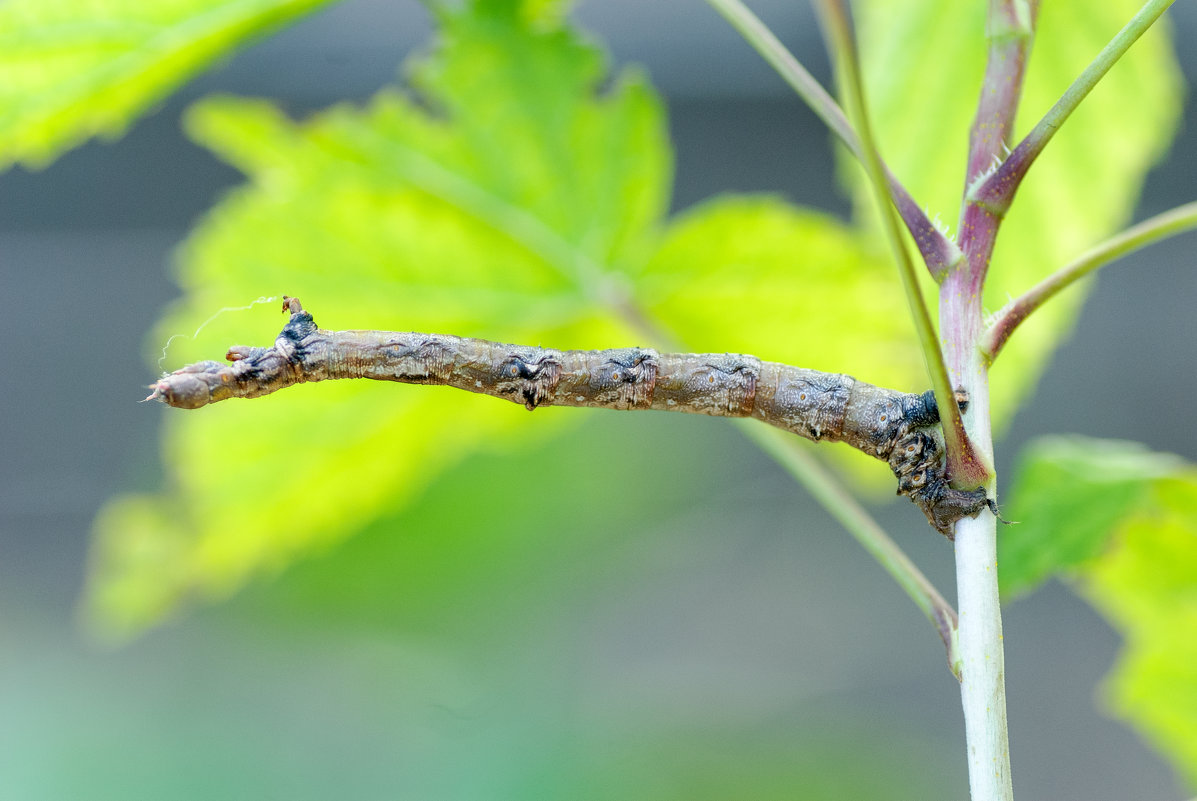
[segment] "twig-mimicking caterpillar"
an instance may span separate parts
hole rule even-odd
[[[150,397],[177,408],[193,409],[230,398],[254,398],[298,383],[355,378],[451,386],[520,403],[530,410],[543,406],[574,406],[625,410],[652,409],[731,417],[753,417],[808,439],[844,442],[889,464],[898,480],[898,493],[909,496],[925,513],[932,526],[950,538],[955,521],[993,507],[983,488],[969,491],[951,488],[944,473],[943,442],[933,393],[909,394],[870,385],[848,376],[795,367],[739,354],[663,354],[646,347],[583,351],[520,346],[448,335],[375,331],[322,331],[296,298],[284,298],[284,308],[291,318],[270,348],[233,346],[225,356],[232,364],[209,361],[189,365],[156,381]],[[961,392],[956,399],[963,407],[967,401]]]

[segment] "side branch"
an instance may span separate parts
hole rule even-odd
[[[743,431],[806,488],[877,561],[914,602],[936,630],[944,645],[950,670],[959,681],[961,677],[958,648],[958,614],[920,570],[852,496],[814,456],[812,452],[778,430],[765,428],[741,419]]]
[[[938,410],[933,394],[907,394],[874,386],[845,375],[823,373],[736,354],[661,354],[645,347],[589,351],[563,351],[445,335],[375,331],[329,331],[320,329],[296,298],[283,303],[291,318],[270,348],[234,346],[227,352],[228,366],[211,360],[190,365],[157,380],[150,397],[177,408],[193,409],[231,398],[256,398],[300,383],[353,378],[448,386],[510,400],[531,410],[541,406],[571,406],[625,410],[654,409],[729,417],[752,417],[811,440],[841,441],[888,463],[898,479],[898,493],[910,496],[937,530],[951,537],[952,524],[991,505],[983,490],[961,491],[949,487],[944,472],[943,443]]]
[[[991,364],[1018,326],[1035,311],[1060,292],[1101,267],[1121,257],[1160,240],[1197,228],[1197,202],[1191,202],[1148,219],[1101,243],[1048,277],[1000,310],[978,344],[983,355]]]

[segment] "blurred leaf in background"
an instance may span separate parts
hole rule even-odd
[[[603,309],[598,293],[606,273],[642,259],[667,202],[669,159],[659,102],[637,75],[628,73],[604,96],[595,96],[602,58],[571,31],[528,20],[517,3],[483,3],[442,12],[442,45],[412,71],[431,113],[397,91],[384,92],[366,109],[338,108],[298,125],[264,102],[215,99],[195,107],[188,123],[193,134],[254,179],[214,210],[184,248],[180,279],[188,293],[160,330],[161,341],[205,318],[219,298],[288,293],[304,299],[320,324],[333,328],[436,329],[503,340],[585,346],[629,340],[626,328]],[[169,494],[122,501],[125,509],[101,518],[95,600],[100,619],[126,631],[151,622],[180,594],[223,595],[254,573],[277,570],[309,550],[335,541],[404,502],[470,449],[501,447],[515,437],[542,436],[571,415],[546,409],[531,421],[526,411],[449,390],[354,384],[304,388],[253,404],[223,404],[208,414],[169,417],[167,446],[177,488]],[[182,535],[171,576],[131,543],[127,522],[165,504]],[[173,364],[205,358],[215,342],[235,341],[235,321],[221,317],[200,339],[170,349]],[[304,466],[280,483],[277,470],[302,452]],[[251,341],[272,339],[264,330]]]
[[[28,0],[8,0],[0,5],[0,169],[17,162],[29,167],[43,167],[64,152],[94,136],[119,137],[139,115],[230,51],[328,4],[330,0]]]
[[[1008,513],[1020,523],[1005,530],[999,540],[1000,584],[1005,595],[1023,594],[1053,574],[1065,577],[1070,585],[1122,633],[1126,646],[1106,685],[1111,709],[1141,730],[1173,763],[1193,787],[1197,787],[1197,468],[1174,456],[1152,452],[1135,443],[1074,437],[1046,437],[1032,444],[1023,453]]]
[[[893,270],[846,225],[771,197],[718,199],[666,224],[670,159],[659,101],[638,74],[625,73],[604,96],[595,93],[605,74],[601,56],[575,33],[521,4],[496,0],[437,10],[442,40],[410,70],[420,101],[390,89],[364,109],[337,108],[296,124],[265,102],[215,98],[199,105],[189,117],[192,134],[245,172],[252,181],[213,211],[184,247],[180,280],[188,294],[158,330],[156,344],[193,327],[230,300],[283,293],[303,297],[325,327],[431,330],[566,348],[648,344],[623,309],[628,296],[689,349],[739,350],[913,390],[925,384],[903,313],[886,299],[899,296]],[[165,495],[119,500],[100,518],[93,598],[97,619],[119,631],[135,631],[193,595],[222,597],[257,572],[279,570],[314,547],[337,541],[385,511],[396,508],[469,449],[548,434],[572,413],[540,412],[533,423],[522,411],[439,390],[353,385],[305,388],[250,404],[233,403],[169,419],[167,446],[174,484]],[[172,349],[171,363],[201,359],[248,334],[229,316],[208,327],[205,338]],[[278,482],[279,451],[301,442],[306,461],[302,477]],[[171,521],[170,547],[142,548],[154,521]],[[1133,195],[1147,158],[1117,188]],[[948,94],[961,115],[973,99]],[[260,329],[248,342],[270,341],[274,333]],[[1103,119],[1116,128],[1128,114]],[[1167,63],[1165,41],[1154,57]]]
[[[267,102],[217,98],[200,103],[188,117],[192,135],[248,174],[251,182],[216,207],[183,247],[179,279],[187,294],[156,332],[151,349],[155,358],[173,334],[190,331],[231,300],[282,294],[299,296],[324,327],[429,330],[567,348],[651,344],[624,311],[628,297],[687,347],[745,351],[915,389],[924,384],[901,310],[892,310],[874,284],[893,281],[886,263],[858,245],[850,229],[830,218],[769,197],[720,199],[667,223],[671,158],[659,100],[638,74],[627,71],[602,95],[603,59],[580,35],[519,3],[496,0],[437,10],[442,36],[432,54],[415,62],[409,71],[419,99],[388,89],[365,108],[338,107],[296,124]],[[547,436],[578,417],[573,410],[527,411],[442,389],[350,384],[301,388],[250,404],[231,403],[168,418],[167,447],[170,482],[165,493],[115,500],[98,522],[91,600],[96,619],[116,633],[138,631],[190,596],[224,597],[257,573],[273,573],[400,507],[471,449],[508,447],[522,438]],[[209,357],[232,342],[270,342],[279,323],[258,313],[264,327],[249,334],[243,317],[219,316],[197,341],[177,340],[168,351],[171,365]],[[871,473],[882,481],[889,473],[871,462]]]

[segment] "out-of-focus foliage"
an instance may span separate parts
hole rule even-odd
[[[884,261],[857,244],[849,230],[829,218],[768,197],[719,200],[667,223],[670,160],[659,102],[638,74],[625,73],[606,94],[595,94],[604,76],[601,55],[566,27],[554,27],[520,3],[496,0],[440,9],[441,45],[410,72],[421,99],[384,91],[365,109],[337,107],[305,123],[294,123],[268,103],[224,98],[203,102],[189,114],[190,133],[250,176],[250,183],[216,207],[184,247],[179,279],[188,294],[157,331],[153,356],[172,334],[187,333],[229,301],[285,293],[301,297],[323,327],[431,330],[567,348],[651,344],[624,309],[628,297],[686,347],[750,351],[765,358],[839,370],[914,390],[923,384],[904,316],[872,284],[892,281]],[[371,385],[305,387],[248,404],[235,402],[169,418],[167,444],[172,485],[165,494],[119,499],[100,517],[92,608],[115,631],[136,631],[191,595],[221,597],[256,573],[275,571],[399,506],[467,451],[551,432],[578,412],[543,409],[532,420],[525,410],[445,390]],[[218,316],[197,341],[177,340],[168,351],[170,365],[206,358],[233,342],[271,342],[280,320],[258,313],[264,327],[248,335],[243,316]],[[296,448],[305,455],[305,470],[278,474]],[[873,476],[887,478],[885,468],[871,462]]]
[[[893,679],[934,690],[940,658],[932,647],[913,651],[844,684],[843,662],[900,645],[906,635],[934,644],[915,608],[898,605],[881,632],[873,600],[897,593],[884,585],[861,596],[847,542],[831,566],[812,559],[801,521],[779,522],[779,530],[730,535],[744,511],[726,473],[767,469],[734,428],[683,415],[620,415],[596,411],[570,432],[567,448],[551,438],[467,457],[403,510],[381,516],[339,546],[311,555],[275,579],[255,582],[225,604],[209,606],[118,649],[87,649],[68,672],[45,651],[74,653],[67,642],[41,646],[47,631],[19,631],[20,610],[8,609],[0,634],[27,647],[0,649],[0,698],[7,737],[0,753],[2,785],[14,798],[104,801],[260,798],[434,801],[689,801],[699,799],[914,801],[963,797],[968,781],[952,727],[912,729],[927,716],[913,704],[897,704],[878,717],[875,702]],[[818,629],[825,648],[809,649],[809,632]],[[826,628],[828,602],[836,606],[837,626]],[[471,487],[470,503],[462,502],[458,488]],[[779,623],[778,603],[792,603]]]
[[[882,254],[863,248],[851,227],[823,213],[788,205],[775,197],[728,197],[712,200],[680,216],[671,226],[645,271],[638,287],[647,307],[657,317],[684,334],[686,346],[697,351],[751,352],[765,359],[853,375],[883,386],[918,388],[923,367],[921,354],[910,343],[912,328],[902,304],[895,307],[893,296],[876,290],[892,281],[893,271]]]
[[[1003,592],[1023,592],[1054,573],[1060,573],[1125,636],[1125,649],[1107,683],[1112,710],[1138,727],[1171,758],[1191,784],[1197,785],[1197,468],[1171,455],[1153,453],[1133,443],[1056,436],[1038,441],[1024,454],[1009,512],[1021,524],[1009,527],[998,541]]]
[[[1164,23],[1159,23],[1133,46],[1076,110],[1031,169],[1002,227],[985,289],[987,307],[994,310],[1129,221],[1148,169],[1161,157],[1171,141],[1180,117],[1183,80]],[[883,157],[918,201],[953,228],[964,186],[969,127],[973,120],[985,63],[985,3],[948,0],[864,0],[856,5],[869,101]],[[1053,0],[1040,6],[1013,147],[1062,94],[1099,51],[1142,6],[1141,0],[1114,0],[1097,4],[1073,0]],[[1032,385],[1060,338],[1069,331],[1084,293],[1074,288],[1035,313],[1004,350],[992,373],[991,387],[995,424],[1002,425]],[[852,177],[858,208],[871,210],[873,204],[856,163],[844,163],[844,173]]]
[[[707,421],[681,416],[619,420],[599,412],[570,434],[567,452],[551,440],[466,459],[411,506],[372,525],[336,550],[299,563],[277,582],[257,584],[215,614],[234,615],[248,629],[383,633],[403,667],[379,675],[380,692],[403,711],[395,729],[413,740],[401,753],[404,788],[438,781],[423,797],[477,799],[647,799],[918,799],[948,797],[966,781],[948,735],[910,738],[894,733],[892,720],[863,719],[811,698],[811,688],[840,675],[831,664],[823,671],[785,659],[760,658],[801,644],[759,640],[753,620],[770,609],[769,595],[727,586],[729,604],[718,617],[705,610],[722,593],[700,578],[707,573],[721,577],[746,542],[725,535],[740,510],[723,502],[726,461],[709,457],[712,444],[724,455],[744,452],[733,429],[692,437]],[[789,585],[806,570],[784,562],[760,580]],[[871,608],[840,587],[843,612],[869,619]],[[814,604],[786,618],[800,628],[821,616]],[[535,505],[536,526],[512,506],[513,497]],[[778,554],[800,561],[804,546],[795,539]],[[457,486],[476,487],[472,504],[460,503]],[[795,590],[800,601],[820,594],[806,583]],[[674,640],[693,660],[677,660]],[[536,477],[535,496],[527,495],[527,477]],[[746,645],[723,650],[727,638]]]
[[[1183,478],[1160,481],[1153,489],[1151,504],[1126,520],[1116,535],[1109,554],[1095,562],[1082,581],[1082,593],[1124,633],[1127,645],[1109,681],[1109,700],[1115,712],[1131,720],[1164,752],[1187,779],[1190,787],[1197,787],[1197,470],[1190,468]]]
[[[227,298],[288,293],[304,299],[320,324],[333,328],[435,329],[511,341],[593,345],[627,340],[630,335],[603,310],[598,295],[605,273],[642,259],[667,201],[669,158],[657,99],[636,74],[626,74],[606,96],[594,95],[603,67],[599,53],[566,28],[546,28],[519,3],[491,3],[442,13],[442,45],[412,73],[432,114],[398,92],[384,92],[366,109],[336,108],[301,126],[264,103],[220,99],[201,104],[189,117],[191,133],[248,173],[253,181],[214,210],[185,246],[179,278],[188,294],[162,325],[160,338],[193,328]],[[569,415],[543,409],[532,427],[527,411],[455,391],[356,384],[304,387],[254,404],[225,403],[197,415],[171,415],[166,438],[173,485],[167,494],[119,500],[100,520],[94,606],[101,618],[122,631],[153,621],[181,595],[225,595],[254,573],[278,569],[404,502],[468,449],[497,447],[511,435],[542,436]],[[233,316],[215,319],[198,341],[180,341],[168,351],[172,364],[205,358],[214,344],[234,342]],[[167,555],[171,570],[157,562],[162,553],[137,547],[145,521],[171,519],[179,550]],[[251,341],[271,341],[281,320],[271,317]],[[304,469],[296,470],[295,453],[304,454]]]
[[[330,0],[8,0],[0,5],[0,169],[16,161],[32,167],[44,166],[60,154],[94,136],[115,137],[123,133],[138,115],[215,61],[248,40],[271,31],[301,15],[328,4]]]
[[[893,271],[868,234],[867,214],[852,226],[768,197],[718,199],[667,221],[671,160],[660,101],[641,76],[630,70],[609,82],[600,52],[567,26],[561,0],[474,0],[435,6],[440,35],[435,49],[409,71],[415,96],[387,89],[364,108],[339,107],[297,123],[268,102],[219,98],[201,103],[188,117],[189,132],[250,179],[209,214],[182,249],[179,280],[186,294],[154,334],[153,360],[173,334],[189,334],[217,308],[285,292],[302,298],[324,327],[423,329],[561,347],[654,344],[637,324],[638,313],[691,349],[744,351],[909,389],[926,386]],[[254,577],[277,573],[357,532],[389,529],[399,509],[472,450],[505,448],[560,433],[577,411],[545,409],[535,414],[455,391],[362,383],[298,388],[250,403],[228,402],[197,413],[167,412],[167,478],[162,492],[115,499],[98,517],[89,611],[102,628],[123,636],[158,621],[194,597],[226,597]],[[1192,760],[1194,636],[1192,480],[1125,448],[1067,450],[1044,450],[1029,469],[1028,490],[1073,480],[1078,488],[1041,499],[1043,524],[1067,519],[1078,526],[1044,548],[1027,512],[1003,556],[1008,582],[1024,587],[1062,568],[1127,635],[1128,653],[1111,686],[1115,705],[1188,765]],[[322,0],[171,0],[167,2],[12,0],[0,7],[0,164],[41,165],[93,135],[118,136],[139,112],[238,43],[322,4]],[[1166,36],[1147,35],[1088,99],[1032,171],[999,241],[989,292],[994,307],[1126,220],[1146,170],[1166,145],[1176,124],[1179,83]],[[920,0],[865,0],[859,7],[869,87],[884,154],[917,199],[945,215],[955,208],[966,177],[959,173],[984,55],[982,4]],[[378,597],[396,591],[408,610],[437,610],[484,590],[488,546],[518,562],[521,547],[504,551],[503,538],[572,534],[538,520],[569,520],[569,503],[549,504],[516,481],[497,496],[465,485],[457,505],[485,510],[457,543],[425,538],[419,545],[457,562],[457,570],[429,571],[424,559],[371,575],[384,586],[346,582],[322,595],[319,577],[305,587],[324,607],[361,601],[359,614],[379,609]],[[1025,130],[1137,7],[1136,0],[1092,5],[1074,0],[1043,5],[1020,125]],[[999,415],[1008,414],[1071,319],[1076,297],[1037,314],[1005,352],[993,382]],[[563,794],[579,775],[610,775],[587,749],[525,740],[520,747],[544,757],[510,786],[510,797]],[[270,343],[282,320],[244,314],[215,317],[197,339],[177,339],[166,353],[169,365],[213,357],[231,343]],[[742,785],[689,767],[692,784],[661,789],[653,798],[725,796]],[[793,796],[803,779],[793,772],[759,782],[753,797]],[[703,745],[677,734],[661,761],[691,764]],[[846,772],[846,783],[810,793],[860,797],[873,789]],[[641,793],[643,779],[632,769],[612,797]],[[487,605],[496,614],[514,604],[510,598]],[[427,629],[443,627],[445,617],[428,614]]]

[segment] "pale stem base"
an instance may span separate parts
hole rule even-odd
[[[986,511],[976,518],[963,519],[957,523],[955,545],[958,591],[959,630],[958,653],[962,667],[961,690],[972,801],[1013,801],[1007,726],[1003,637],[997,584],[996,519]]]

